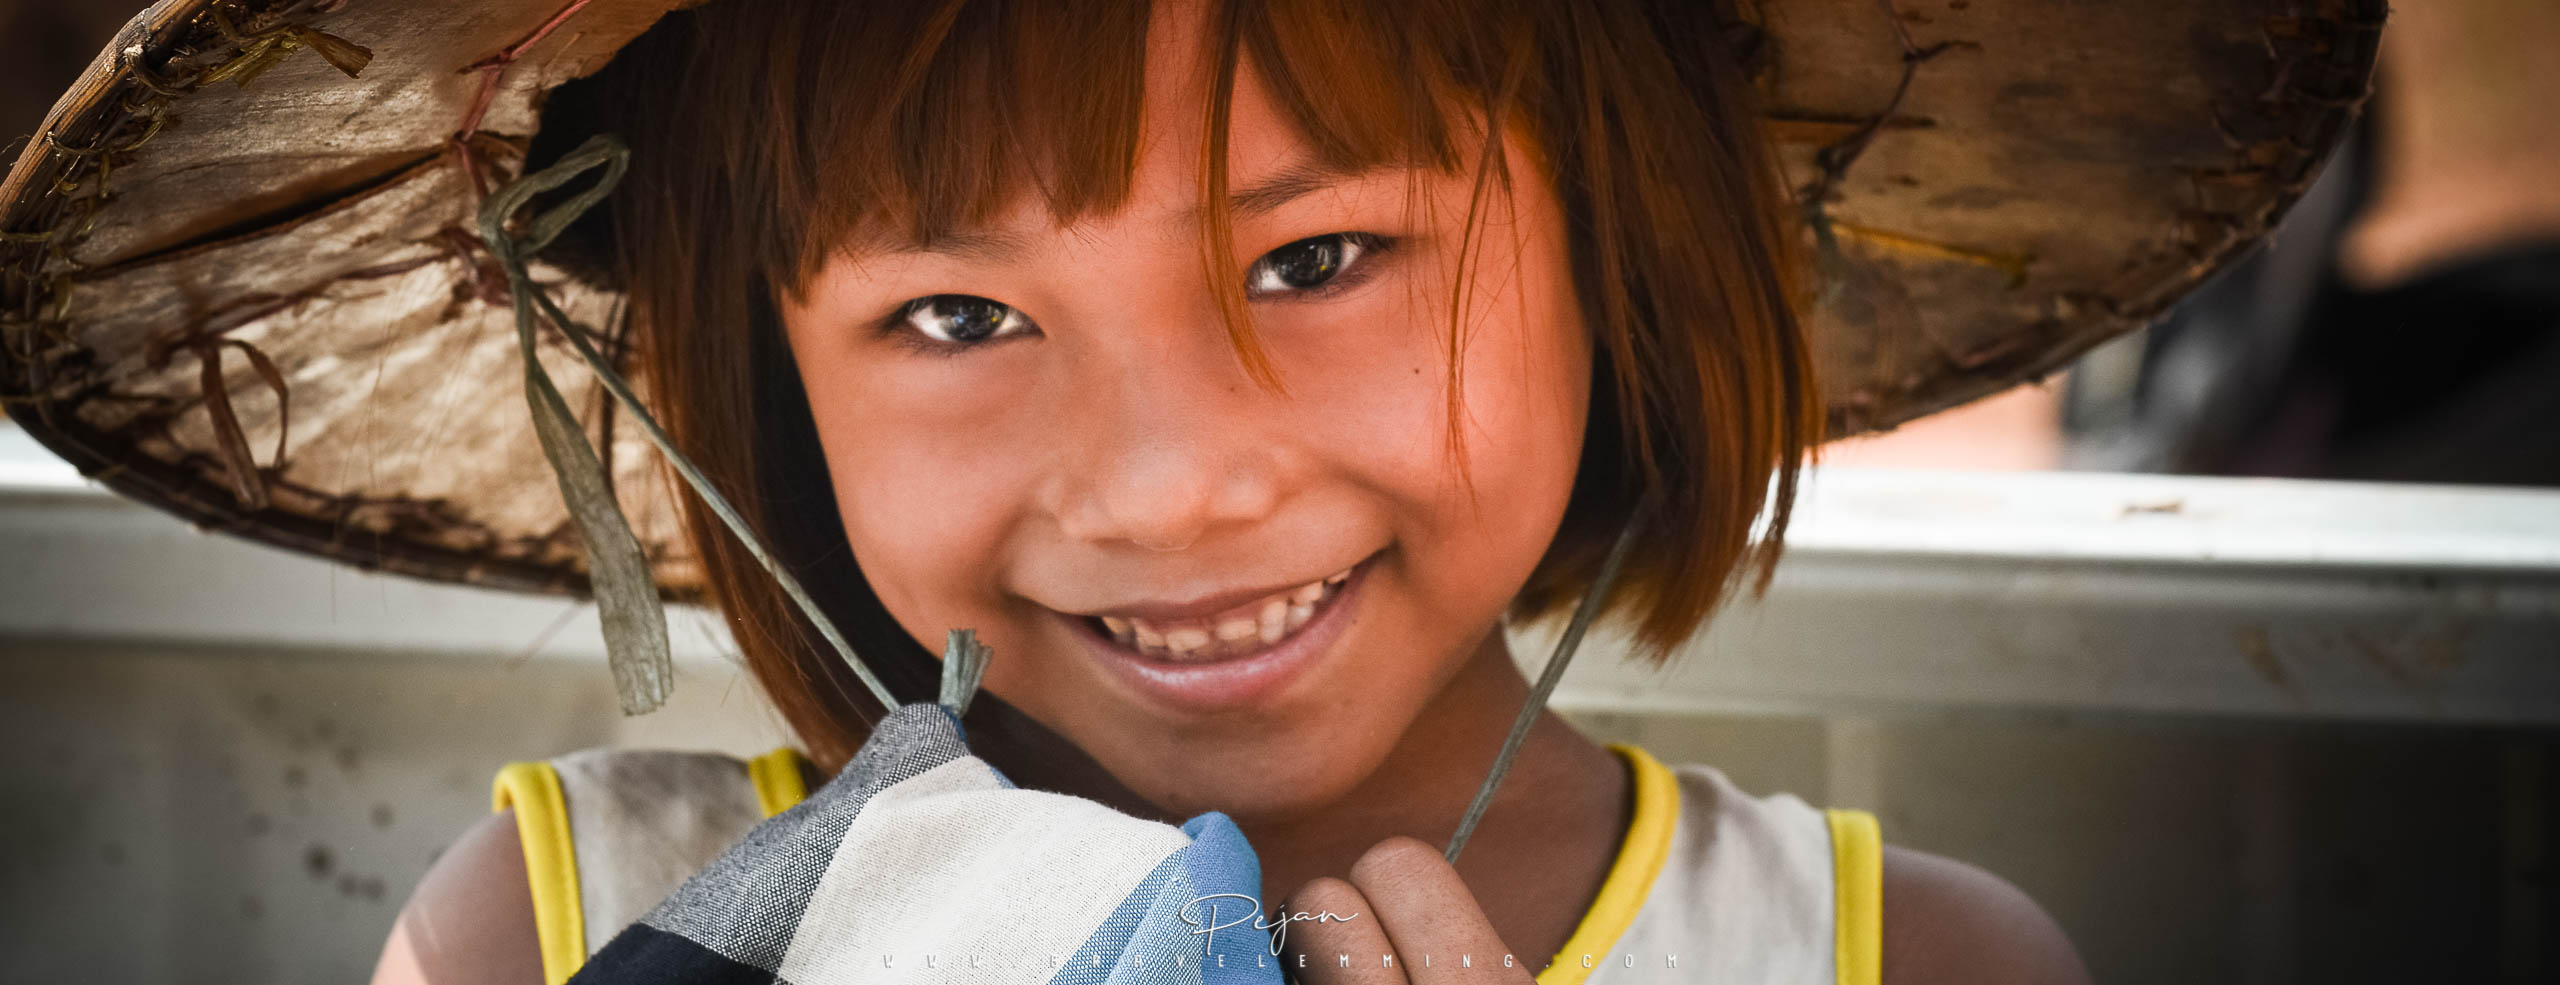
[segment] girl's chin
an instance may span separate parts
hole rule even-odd
[[[1170,815],[1186,818],[1208,811],[1221,811],[1245,826],[1282,822],[1319,813],[1347,797],[1361,779],[1338,750],[1293,750],[1246,757],[1205,756],[1145,773],[1131,787]]]
[[[1290,716],[1256,716],[1205,725],[1197,721],[1139,723],[1151,718],[1105,700],[1083,705],[1090,712],[1063,731],[1125,788],[1169,816],[1186,818],[1214,809],[1239,820],[1279,821],[1316,812],[1340,803],[1385,761],[1400,730],[1387,723],[1357,721],[1338,706]]]

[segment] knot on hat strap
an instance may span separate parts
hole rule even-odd
[[[609,475],[537,355],[536,332],[545,316],[575,343],[583,332],[533,284],[522,257],[548,245],[568,224],[611,191],[628,162],[625,155],[583,153],[542,172],[525,176],[488,201],[480,216],[484,239],[507,272],[524,374],[524,389],[534,429],[583,544],[621,708],[628,716],[661,707],[673,687],[673,669],[663,606],[644,551],[614,495]],[[534,216],[522,240],[506,234],[509,215],[543,191],[556,189],[596,166],[605,167],[603,177],[562,204]]]
[[[590,331],[570,318],[532,279],[525,259],[546,246],[611,192],[628,167],[629,149],[612,134],[596,134],[549,168],[520,177],[492,194],[479,213],[480,236],[506,277],[513,305],[528,404],[542,447],[585,544],[590,574],[624,711],[636,715],[662,704],[673,683],[663,608],[646,558],[621,509],[601,462],[536,353],[536,331],[547,320],[707,509],[738,539],[886,710],[899,704],[788,569],[779,563],[739,513],[675,444],[592,340]],[[592,185],[522,221],[521,236],[509,233],[510,220],[538,195],[558,189],[598,167],[603,170]]]

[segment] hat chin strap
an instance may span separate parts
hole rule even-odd
[[[1579,646],[1590,624],[1599,614],[1628,554],[1643,512],[1640,508],[1625,524],[1576,607],[1568,625],[1519,712],[1494,761],[1444,849],[1444,859],[1454,862],[1469,840],[1520,749]]]
[[[624,713],[640,714],[662,705],[674,679],[663,609],[644,553],[611,491],[607,474],[535,352],[536,330],[544,320],[552,324],[693,492],[751,554],[886,710],[900,705],[795,577],[778,563],[740,515],[679,450],[619,374],[589,340],[589,332],[566,315],[531,279],[525,261],[608,195],[627,169],[629,149],[612,134],[597,134],[550,167],[512,181],[491,196],[479,214],[481,235],[508,276],[526,378],[526,396],[541,444],[582,538]],[[1453,862],[1462,851],[1616,581],[1639,525],[1631,518],[1604,559],[1443,852]],[[968,629],[952,629],[947,639],[938,704],[958,720],[977,693],[993,652]],[[521,237],[508,234],[508,220],[540,193],[555,190],[597,167],[605,169],[592,186],[529,219]]]

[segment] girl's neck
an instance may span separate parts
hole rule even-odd
[[[1456,866],[1500,935],[1523,959],[1542,959],[1563,945],[1612,864],[1630,809],[1628,772],[1613,754],[1579,734],[1552,711],[1537,720]],[[1499,631],[1495,631],[1407,731],[1386,761],[1353,791],[1328,808],[1284,822],[1241,824],[1262,863],[1267,904],[1276,905],[1292,890],[1319,876],[1344,876],[1363,852],[1388,837],[1404,835],[1444,846],[1491,766],[1529,690]]]

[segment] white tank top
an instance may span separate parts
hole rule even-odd
[[[1637,746],[1612,745],[1630,767],[1634,810],[1612,869],[1560,954],[1536,976],[1538,985],[1651,985],[1657,983],[1809,983],[1813,985],[1876,985],[1880,980],[1881,848],[1874,818],[1864,811],[1818,810],[1790,794],[1753,797],[1704,764],[1668,768]],[[805,798],[804,760],[795,750],[781,749],[747,760],[715,754],[590,749],[546,761],[510,763],[496,778],[493,808],[513,810],[524,851],[547,981],[558,985],[611,939],[758,823]]]

